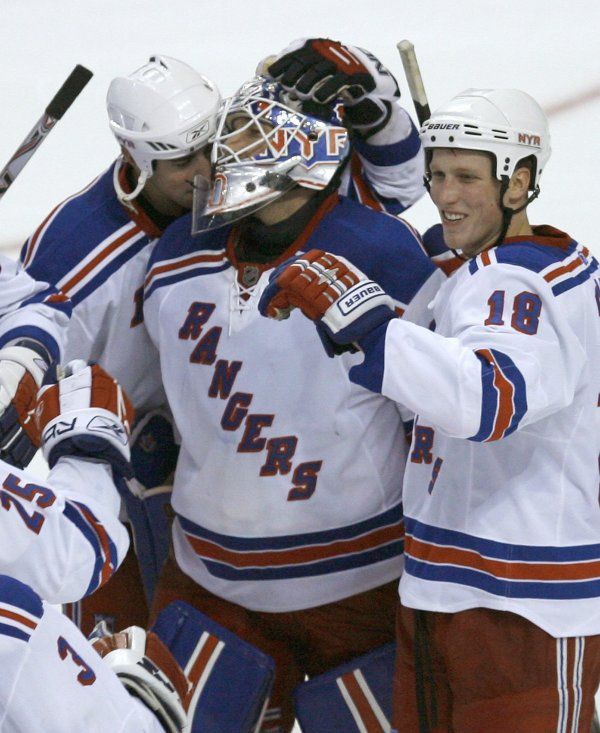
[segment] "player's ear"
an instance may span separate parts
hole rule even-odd
[[[527,199],[530,186],[532,172],[529,166],[524,165],[517,167],[511,176],[507,190],[504,196],[504,204],[511,208],[517,208],[523,204]]]

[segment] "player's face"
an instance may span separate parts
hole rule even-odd
[[[209,159],[210,155],[210,145],[189,156],[171,160],[159,160],[155,162],[153,174],[144,188],[144,194],[158,211],[164,214],[177,216],[184,213],[192,208],[193,194],[193,179],[199,173],[208,180],[210,179],[211,168]]]
[[[238,154],[241,159],[249,158],[263,152],[266,148],[266,144],[260,131],[265,127],[266,123],[261,123],[252,119],[247,115],[242,113],[236,113],[226,120],[228,128],[232,133],[227,142],[228,147]]]
[[[502,231],[502,214],[499,203],[500,182],[492,176],[492,162],[487,154],[476,151],[441,149],[434,149],[430,165],[431,178],[430,187],[431,197],[440,214],[445,241],[451,248],[461,250],[466,256],[471,257],[493,245]]]

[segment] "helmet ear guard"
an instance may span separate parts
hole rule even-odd
[[[149,61],[127,77],[117,77],[111,82],[107,95],[107,108],[110,127],[121,147],[128,152],[140,172],[136,188],[130,193],[125,193],[119,182],[119,170],[123,163],[122,157],[115,169],[115,188],[121,201],[126,203],[136,197],[153,173],[153,160],[174,159],[191,155],[206,145],[212,137],[216,128],[216,116],[221,100],[219,90],[211,81],[184,63],[170,57],[155,55]]]
[[[261,77],[256,77],[245,84],[231,97],[224,101],[219,112],[216,132],[211,155],[213,174],[210,190],[206,192],[200,182],[194,193],[193,234],[220,227],[249,215],[271,203],[296,186],[317,190],[326,188],[349,153],[350,145],[349,134],[332,108],[328,108],[328,118],[324,119],[299,109],[299,100],[294,100],[277,82]]]

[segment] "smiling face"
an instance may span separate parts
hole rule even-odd
[[[445,242],[453,249],[461,250],[465,256],[471,257],[493,245],[502,231],[503,221],[499,198],[500,182],[493,175],[491,158],[489,154],[477,151],[438,148],[433,150],[429,168],[431,176],[430,183],[430,195],[440,214]]]

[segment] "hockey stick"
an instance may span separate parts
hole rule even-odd
[[[0,172],[0,200],[20,172],[54,126],[62,117],[88,82],[92,76],[92,72],[81,65],[77,65],[47,106],[44,113],[5,166]]]
[[[402,40],[396,45],[399,51],[418,120],[421,125],[429,118],[431,114],[427,97],[416,56],[414,46],[409,40]]]

